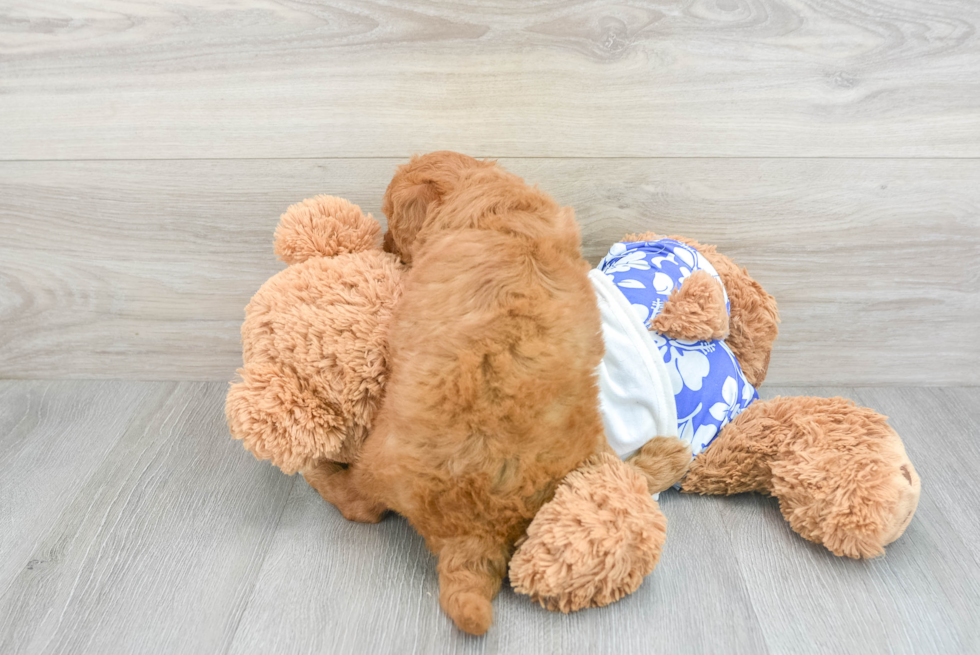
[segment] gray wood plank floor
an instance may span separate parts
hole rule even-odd
[[[228,652],[233,653],[566,653],[570,652],[735,653],[965,653],[980,650],[975,614],[980,604],[980,560],[976,548],[980,510],[979,388],[767,389],[764,394],[846,395],[889,414],[924,480],[921,506],[907,533],[883,558],[863,562],[840,559],[794,535],[780,516],[775,500],[763,497],[706,498],[664,494],[661,503],[670,523],[668,541],[660,566],[634,595],[607,608],[566,615],[548,613],[505,588],[495,603],[496,624],[484,639],[460,635],[438,608],[435,564],[419,537],[397,516],[373,526],[348,523],[299,478],[289,478],[253,458],[227,435],[222,412],[225,385],[216,383],[40,381],[3,381],[0,392],[0,653]]]
[[[660,0],[656,2],[376,0],[238,0],[234,2],[15,0],[0,5],[0,378],[35,378],[0,382],[0,653],[706,653],[980,653],[976,611],[980,605],[980,387],[980,291],[980,4],[974,0]],[[841,560],[791,533],[772,499],[662,496],[670,532],[662,563],[636,594],[611,607],[567,616],[548,613],[505,588],[495,604],[496,625],[483,640],[460,635],[438,608],[435,564],[419,537],[397,516],[372,527],[347,523],[304,483],[253,459],[228,436],[222,412],[225,382],[239,361],[242,308],[259,285],[280,268],[271,251],[271,232],[285,206],[317,193],[341,194],[375,214],[394,167],[413,153],[444,148],[495,158],[577,210],[587,256],[594,261],[625,231],[660,230],[715,243],[743,265],[779,300],[784,319],[769,383],[863,385],[863,389],[774,387],[762,393],[841,393],[890,414],[925,482],[919,511],[906,535],[881,560]],[[929,347],[916,347],[909,334],[930,334]]]

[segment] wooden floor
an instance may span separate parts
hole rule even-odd
[[[881,558],[864,562],[837,558],[791,533],[773,499],[752,495],[717,499],[664,493],[661,504],[669,522],[667,543],[660,565],[635,594],[607,608],[564,615],[549,613],[505,588],[495,602],[495,625],[484,639],[463,636],[439,610],[435,564],[419,537],[397,516],[377,525],[349,524],[298,477],[287,477],[253,458],[228,436],[223,417],[224,384],[156,382],[0,381],[0,553],[0,652],[7,653],[647,653],[968,653],[980,650],[976,613],[980,603],[980,485],[976,472],[980,466],[980,388],[809,389],[815,395],[845,394],[890,415],[924,481],[919,510],[905,535]],[[798,389],[774,387],[763,396],[795,394]]]

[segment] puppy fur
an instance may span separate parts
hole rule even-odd
[[[598,405],[596,370],[603,354],[599,314],[572,211],[492,162],[483,162],[455,153],[439,152],[414,158],[398,170],[385,195],[383,208],[390,222],[385,247],[411,265],[389,332],[391,373],[382,407],[358,462],[329,478],[341,511],[360,520],[375,520],[387,507],[407,517],[439,559],[440,604],[460,628],[472,634],[484,634],[492,620],[491,601],[499,589],[516,542],[566,474],[606,447]]]

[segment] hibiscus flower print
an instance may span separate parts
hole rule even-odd
[[[695,455],[709,444],[725,426],[759,396],[745,378],[733,354],[723,341],[687,341],[670,339],[651,329],[650,335],[664,363],[675,402],[678,419],[678,436],[691,445]],[[706,270],[723,286],[720,276],[697,250],[674,240],[662,239],[654,241],[615,244],[598,267],[623,294],[638,319],[646,326],[659,314],[670,295],[696,270]]]
[[[697,418],[702,412],[703,405],[699,403],[695,409],[688,415],[679,419],[678,432],[678,438],[687,443],[691,444],[693,452],[698,453],[715,438],[719,429],[718,425],[710,423],[704,423],[698,424]]]
[[[662,272],[656,272],[653,277],[652,285],[658,294],[668,296],[674,290],[674,282],[668,275]]]
[[[650,265],[646,260],[646,254],[641,251],[633,251],[624,255],[603,270],[608,274],[630,271],[636,269],[645,271],[650,269]]]
[[[738,407],[739,393],[738,395],[737,383],[734,377],[728,376],[722,386],[722,400],[713,404],[709,410],[710,414],[717,420],[724,423],[729,422],[732,411]]]
[[[683,382],[683,385],[692,391],[699,391],[702,387],[703,380],[709,374],[710,368],[708,357],[699,350],[680,351],[676,348],[672,348],[672,353],[675,366],[679,376]]]

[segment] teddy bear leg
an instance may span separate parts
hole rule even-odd
[[[779,440],[774,429],[778,424],[769,418],[768,405],[771,401],[756,401],[723,428],[710,444],[694,458],[686,475],[681,483],[681,492],[708,495],[727,495],[749,492],[771,493],[771,476],[770,463],[777,453]]]
[[[470,634],[481,635],[487,631],[492,622],[493,611],[491,602],[498,592],[507,569],[507,546],[502,543],[496,543],[492,540],[473,536],[461,536],[446,540],[439,549],[439,561],[440,603],[443,609],[460,629]]]
[[[880,414],[840,398],[820,399],[802,397],[781,399],[798,414],[794,432],[797,438],[788,441],[772,465],[772,493],[780,500],[780,509],[795,530],[807,539],[822,544],[835,554],[855,558],[867,558],[884,554],[884,547],[896,540],[909,525],[918,503],[921,483],[899,437]]]
[[[553,498],[539,510],[527,530],[527,535],[510,561],[509,576],[515,592],[527,595],[547,609],[567,613],[585,608],[605,606],[635,591],[656,566],[666,539],[666,519],[649,492],[647,479],[635,467],[623,462],[614,454],[600,453],[566,476]],[[690,453],[687,449],[684,467],[690,462]]]
[[[823,545],[835,554],[860,559],[882,554],[885,548],[905,531],[916,509],[921,487],[920,480],[898,436],[880,414],[841,398],[789,397],[756,402],[730,423],[703,453],[696,458],[681,490],[688,493],[729,494],[755,490],[777,496],[781,511],[794,530],[807,539]]]
[[[320,494],[322,498],[336,507],[346,519],[357,522],[376,523],[381,520],[387,508],[362,493],[355,483],[352,469],[339,463],[326,460],[322,460],[306,468],[302,473],[305,480]]]

